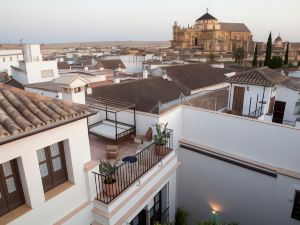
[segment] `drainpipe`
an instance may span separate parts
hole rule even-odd
[[[232,87],[232,83],[230,83],[229,97],[228,102],[228,109],[231,109],[233,107],[230,107],[231,101],[230,102],[231,98]]]
[[[266,87],[264,85],[264,89],[261,103],[261,112],[263,108],[263,102],[265,94],[265,89]]]

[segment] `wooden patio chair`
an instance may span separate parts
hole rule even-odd
[[[106,150],[106,155],[107,159],[117,159],[118,157],[118,146],[116,145],[107,145]]]
[[[149,127],[145,135],[136,135],[135,140],[138,140],[142,145],[144,141],[148,142],[152,141],[153,135],[152,129],[153,128]]]

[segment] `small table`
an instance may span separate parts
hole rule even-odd
[[[130,164],[137,162],[137,157],[135,156],[129,156],[125,157],[121,160],[126,163],[132,163]]]
[[[137,157],[135,156],[126,156],[128,157],[124,157],[122,160],[125,164],[129,163],[130,164],[128,169],[130,170],[130,174],[128,174],[128,176],[130,180],[129,182],[132,182],[136,177],[136,170],[133,165],[136,161],[137,163]]]

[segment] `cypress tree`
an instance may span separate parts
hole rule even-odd
[[[268,39],[266,51],[266,54],[264,64],[265,66],[269,66],[271,61],[272,53],[272,36],[271,31],[268,38]]]
[[[289,61],[289,42],[287,42],[286,53],[285,54],[284,65],[288,65]]]
[[[258,55],[258,48],[257,43],[256,43],[254,55],[253,59],[252,64],[253,67],[257,67],[258,63],[257,59]]]

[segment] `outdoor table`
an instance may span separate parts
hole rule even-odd
[[[129,176],[131,180],[130,182],[135,179],[135,174],[133,174],[133,165],[136,161],[137,163],[137,157],[135,156],[126,156],[128,157],[124,157],[122,160],[125,164],[129,163],[130,165],[130,174]]]
[[[136,162],[137,161],[137,157],[135,156],[129,156],[125,157],[121,160],[126,163],[131,163],[131,164]]]

